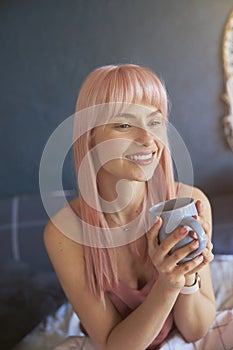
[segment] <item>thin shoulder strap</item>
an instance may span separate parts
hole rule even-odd
[[[182,183],[179,182],[177,186],[176,193],[176,197],[179,197],[180,196],[180,192],[182,187]]]

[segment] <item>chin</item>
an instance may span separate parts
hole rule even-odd
[[[127,177],[129,180],[141,182],[146,182],[150,180],[153,176],[155,170],[154,168],[152,169],[148,169],[143,171],[140,169],[131,173],[130,172],[128,177]]]

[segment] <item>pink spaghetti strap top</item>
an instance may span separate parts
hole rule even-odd
[[[136,289],[129,287],[121,281],[119,281],[117,287],[112,290],[107,292],[108,296],[112,303],[124,319],[141,304],[143,303],[150,291],[158,276],[156,269],[155,272],[150,280],[140,289]],[[157,337],[152,342],[147,349],[153,349],[163,341],[167,336],[173,326],[173,317],[172,313],[170,313],[161,330]]]
[[[180,197],[181,187],[182,189],[182,183],[179,182],[177,186],[176,193],[176,197]]]
[[[154,273],[151,279],[140,289],[135,289],[130,287],[126,285],[123,281],[119,280],[117,286],[110,290],[106,291],[107,294],[112,303],[115,307],[118,312],[119,312],[123,319],[125,318],[140,305],[142,304],[151,290],[154,284],[158,277],[158,272],[154,269]],[[172,329],[174,324],[173,316],[172,312],[171,312],[164,323],[160,332],[147,349],[152,350],[153,349],[164,341],[169,333]],[[178,183],[176,191],[176,197],[179,197],[182,185],[181,183]],[[85,333],[84,328],[80,325],[81,330]]]
[[[140,289],[134,289],[129,287],[119,279],[117,287],[112,290],[108,291],[107,293],[111,301],[117,310],[124,319],[141,304],[142,304],[151,290],[153,285],[158,277],[158,273],[156,269],[151,279]],[[173,327],[173,316],[171,312],[165,322],[160,332],[147,349],[154,349],[155,347],[163,342]],[[182,185],[181,183],[178,183],[176,191],[176,197],[179,197]]]

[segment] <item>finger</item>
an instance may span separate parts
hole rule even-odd
[[[166,238],[160,243],[160,246],[161,254],[164,256],[162,257],[166,256],[175,245],[186,236],[188,235],[189,231],[185,226],[180,226],[175,230]]]
[[[214,258],[214,256],[211,250],[207,249],[206,249],[202,252],[202,256],[203,254],[204,259],[203,263],[206,264],[210,263]]]
[[[188,275],[193,273],[198,272],[204,267],[209,264],[213,259],[214,261],[214,254],[213,254],[211,249],[205,249],[200,256],[204,257],[203,258],[202,262],[196,267],[192,270],[187,273]],[[212,247],[212,244],[210,241],[211,245]]]
[[[200,217],[203,213],[203,208],[202,201],[201,200],[197,200],[195,204],[196,204],[197,212],[198,210],[198,214]]]
[[[204,220],[201,218],[200,219],[200,223],[206,233],[208,233],[210,230],[210,223],[208,221]]]
[[[193,241],[186,245],[176,250],[170,255],[169,260],[174,264],[178,264],[179,262],[197,249],[198,249],[199,245],[199,241],[197,240],[193,240]]]
[[[201,270],[205,267],[214,259],[214,255],[212,253],[207,257],[209,258],[203,256],[203,261],[195,267],[190,271],[187,273],[190,274],[201,271]]]
[[[185,275],[189,275],[199,271],[203,266],[204,256],[203,258],[202,254],[200,255],[199,255],[193,259],[182,264],[179,264],[177,267],[178,270]]]
[[[209,262],[213,260],[214,256],[212,252],[213,246],[213,245],[210,239],[208,237],[207,239],[206,248],[204,249],[202,253],[204,257],[205,262]]]
[[[162,218],[160,217],[156,217],[155,221],[151,228],[149,230],[146,235],[147,235],[147,237],[148,241],[152,241],[154,243],[156,241],[157,241],[159,231],[161,227],[162,223]]]
[[[152,257],[154,256],[156,251],[156,247],[158,246],[158,237],[159,231],[161,227],[162,223],[162,221],[161,217],[157,217],[159,218],[156,218],[155,222],[146,235],[147,236],[148,252],[149,256]]]
[[[195,231],[190,231],[189,233],[190,237],[192,237],[194,239],[198,239],[198,237]]]
[[[212,242],[209,240],[209,242],[207,246],[207,248],[211,251],[212,251],[214,247]]]
[[[205,220],[201,217],[198,217],[197,220],[200,224],[207,235],[210,231],[211,227],[211,226],[209,222]]]
[[[194,215],[193,218],[197,220],[201,225],[206,233],[208,233],[210,230],[211,226],[209,222],[204,219],[204,218],[200,216]]]

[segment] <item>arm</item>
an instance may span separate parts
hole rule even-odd
[[[184,337],[189,343],[199,339],[205,335],[214,319],[216,311],[214,294],[210,275],[209,262],[213,259],[211,239],[212,227],[211,222],[212,224],[211,210],[209,202],[203,193],[194,187],[193,192],[193,199],[198,200],[197,205],[200,218],[200,222],[205,230],[208,237],[207,240],[207,247],[203,253],[203,261],[198,268],[186,275],[185,285],[192,285],[194,281],[194,276],[193,272],[198,272],[201,278],[201,289],[194,294],[188,295],[184,295],[180,294],[174,307],[174,317],[176,325]],[[200,205],[202,201],[202,206]]]

